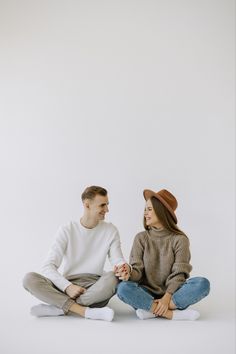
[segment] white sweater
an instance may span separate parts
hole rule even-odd
[[[71,283],[67,278],[73,276],[83,273],[89,273],[98,275],[102,275],[104,266],[107,255],[112,266],[126,263],[121,250],[120,239],[117,228],[111,223],[100,221],[98,225],[92,229],[88,229],[82,226],[80,223],[72,222],[64,226],[60,227],[56,235],[55,241],[52,246],[47,258],[42,267],[42,274],[53,282],[60,290],[64,291]],[[60,272],[57,270],[61,266]]]

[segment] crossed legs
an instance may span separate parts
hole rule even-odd
[[[201,277],[195,277],[188,280],[173,294],[168,309],[162,317],[169,319],[188,319],[193,320],[199,318],[199,314],[197,311],[190,309],[186,309],[191,305],[199,301],[206,296],[207,296],[210,290],[210,285],[209,281],[205,278]],[[123,282],[119,284],[117,291],[117,296],[124,302],[130,305],[137,310],[136,312],[139,318],[143,319],[156,317],[153,313],[157,305],[155,301],[154,295],[148,291],[145,287],[140,285],[136,282],[128,281],[127,282],[123,281]]]
[[[24,288],[41,301],[50,305],[37,305],[40,307],[35,307],[34,310],[40,317],[40,313],[45,316],[65,314],[65,315],[71,312],[87,318],[100,317],[106,317],[104,318],[96,318],[101,319],[112,320],[114,314],[112,310],[103,306],[106,306],[110,299],[115,293],[118,281],[113,272],[108,272],[101,276],[90,274],[81,274],[69,280],[73,283],[86,288],[86,292],[76,299],[72,299],[66,294],[60,290],[47,278],[37,273],[31,272],[32,273],[27,273],[23,280],[23,284]],[[98,311],[99,308],[104,308],[102,309]]]

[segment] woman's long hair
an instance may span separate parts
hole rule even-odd
[[[155,213],[158,219],[165,229],[166,229],[175,234],[179,234],[183,235],[187,237],[187,236],[183,231],[179,229],[173,218],[171,214],[168,210],[157,198],[153,197],[150,198],[150,199]],[[143,222],[145,230],[148,230],[150,227],[146,225],[146,221],[145,216]]]

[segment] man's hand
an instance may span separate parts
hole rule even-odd
[[[130,267],[126,262],[125,264],[123,264],[119,266],[115,266],[114,269],[115,276],[119,278],[121,280],[127,281],[129,279],[131,270]]]
[[[65,292],[70,298],[75,299],[85,292],[86,290],[86,289],[77,285],[72,284],[68,286],[65,290]]]

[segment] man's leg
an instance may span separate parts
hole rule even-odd
[[[87,307],[79,305],[75,301],[55,287],[53,283],[48,279],[44,277],[37,273],[29,273],[24,277],[23,284],[24,288],[42,301],[47,303],[51,305],[41,304],[33,307],[30,313],[38,317],[49,316],[56,316],[70,312],[74,313],[86,318],[99,320],[112,321],[115,312],[111,309],[106,307],[102,309],[97,308],[91,309]]]
[[[105,272],[102,276],[90,275],[86,275],[74,281],[72,280],[73,283],[87,288],[86,292],[78,297],[76,300],[77,303],[83,306],[96,307],[104,307],[109,301],[111,297],[115,294],[118,281],[113,272]]]
[[[68,313],[69,309],[75,302],[74,300],[54,286],[54,284],[50,280],[43,276],[37,273],[31,272],[26,274],[23,280],[23,284],[24,288],[37,298],[42,301],[48,304],[56,306],[58,308],[63,310],[64,314]]]

